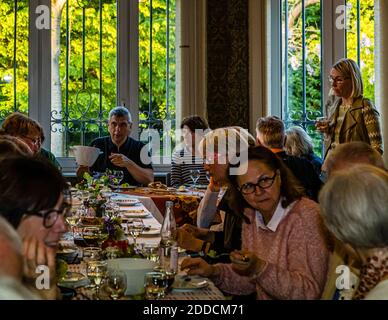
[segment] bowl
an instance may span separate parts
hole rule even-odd
[[[80,166],[84,166],[91,167],[95,162],[100,154],[104,153],[98,148],[87,146],[82,146],[78,145],[80,146],[74,146],[70,148],[73,152],[76,159],[77,164]]]
[[[108,269],[114,268],[122,270],[126,274],[127,280],[127,288],[124,295],[138,295],[144,293],[144,277],[147,272],[153,271],[155,266],[156,266],[156,262],[145,259],[133,258],[119,258],[117,259],[112,259],[108,260]]]

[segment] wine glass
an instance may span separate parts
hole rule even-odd
[[[127,282],[126,275],[122,270],[118,269],[111,269],[108,271],[107,278],[107,285],[106,290],[109,294],[109,295],[113,300],[117,300],[124,295],[127,286]]]
[[[329,125],[329,119],[325,116],[321,117],[317,117],[315,121],[315,125],[318,130],[322,133],[324,132]]]
[[[127,230],[133,239],[134,249],[136,250],[137,245],[136,240],[139,235],[144,231],[145,226],[143,220],[139,218],[133,218],[127,220]]]
[[[115,185],[116,185],[118,189],[120,185],[120,184],[124,177],[124,172],[120,170],[113,170],[113,172],[114,180],[113,180]]]
[[[210,173],[209,171],[206,171],[206,178],[209,184],[210,182],[210,176],[211,178]]]
[[[91,261],[95,261],[100,260],[102,251],[101,248],[95,247],[86,247],[82,249],[83,256],[83,260],[86,262]]]
[[[196,187],[196,184],[198,180],[200,177],[200,170],[198,169],[191,169],[190,172],[190,176],[193,182],[193,189],[197,188]]]
[[[153,271],[155,272],[149,272],[145,274],[144,282],[145,294],[145,299],[148,300],[157,300],[162,298],[165,296],[168,284],[167,283],[167,278],[165,273],[163,272],[159,272]]]
[[[159,250],[159,245],[157,244],[143,244],[142,249],[142,253],[144,257],[148,260],[158,263],[159,263],[159,257],[160,259]]]
[[[75,235],[75,228],[78,224],[80,221],[81,216],[80,215],[77,209],[73,208],[67,212],[65,217],[66,221],[71,228],[73,241],[74,241]]]
[[[107,262],[105,261],[101,261],[91,260],[87,262],[87,266],[86,270],[87,276],[90,280],[92,285],[95,289],[96,291],[95,293],[96,299],[99,299],[99,290],[102,283],[106,275],[107,269]]]
[[[88,190],[80,190],[77,192],[77,196],[81,201],[81,205],[78,210],[80,215],[83,216],[88,216],[89,212],[89,200],[90,194]]]
[[[92,246],[97,244],[99,248],[103,242],[103,241],[107,239],[108,235],[101,227],[93,226],[87,226],[89,227],[84,227],[82,230],[82,236],[87,245]]]

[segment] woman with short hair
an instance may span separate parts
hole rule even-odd
[[[7,134],[14,136],[20,139],[26,143],[32,151],[33,155],[39,158],[44,159],[50,162],[60,170],[62,169],[60,165],[53,154],[49,151],[41,147],[45,139],[45,137],[43,129],[39,123],[25,115],[18,112],[14,112],[7,117],[4,121],[2,125],[2,131]]]
[[[351,256],[355,257],[362,265],[359,278],[360,282],[352,299],[379,299],[388,300],[388,294],[388,190],[388,173],[384,170],[371,165],[361,164],[341,170],[333,174],[321,191],[319,198],[321,212],[327,227],[337,239],[343,243]]]
[[[312,164],[314,169],[319,176],[321,173],[322,159],[317,156],[314,152],[313,148],[314,148],[312,139],[302,127],[297,126],[293,126],[286,130],[285,150],[287,154],[294,156],[306,158],[304,159],[308,160]]]

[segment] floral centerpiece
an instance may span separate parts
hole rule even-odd
[[[111,250],[111,248],[118,248],[118,257],[122,257],[127,255],[128,249],[128,242],[124,236],[124,232],[121,225],[122,221],[120,217],[106,215],[104,218],[104,229],[108,234],[108,239],[103,242],[101,248],[107,252]]]
[[[79,183],[75,185],[78,190],[87,191],[89,196],[86,201],[85,205],[94,210],[97,217],[102,217],[104,214],[103,210],[103,206],[106,202],[106,198],[102,197],[103,191],[110,191],[109,186],[113,178],[111,172],[108,168],[105,173],[96,173],[92,176],[91,174],[87,172],[83,174],[83,180]]]

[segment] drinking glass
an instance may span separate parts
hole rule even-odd
[[[167,281],[166,274],[162,272],[159,272],[155,271],[153,272],[149,272],[145,274],[144,282],[145,294],[145,299],[148,300],[157,300],[162,298],[165,296],[167,287]]]
[[[80,190],[77,192],[77,196],[81,201],[81,205],[78,209],[78,212],[80,216],[88,216],[89,214],[89,202],[90,192],[87,190]]]
[[[320,130],[327,128],[329,124],[329,121],[327,117],[323,116],[324,117],[317,117],[315,123],[317,129]]]
[[[159,261],[160,256],[159,253],[159,245],[157,244],[143,244],[142,249],[142,253],[144,257],[148,260],[158,263]]]
[[[118,269],[111,269],[108,271],[107,278],[107,285],[106,289],[109,294],[109,295],[113,300],[117,300],[123,296],[125,292],[127,286],[126,275],[122,270]]]
[[[100,248],[96,247],[86,247],[82,249],[83,255],[83,260],[86,262],[91,261],[95,261],[100,260],[102,251]]]
[[[101,261],[91,260],[87,262],[86,272],[87,276],[91,282],[92,287],[96,288],[95,289],[95,295],[96,299],[99,299],[99,290],[102,283],[106,275],[107,271],[107,262],[105,261]]]
[[[108,234],[100,227],[95,226],[92,226],[88,227],[84,227],[82,230],[82,236],[83,238],[85,243],[90,246],[96,245],[100,247],[104,240],[108,239]]]
[[[193,189],[197,188],[196,187],[196,184],[198,180],[200,177],[200,170],[198,169],[191,169],[190,172],[190,176],[193,182]]]
[[[66,221],[70,227],[72,232],[72,237],[74,241],[75,235],[75,228],[78,224],[80,221],[80,215],[77,209],[73,208],[71,210],[67,212],[65,217]]]
[[[132,218],[127,220],[127,230],[133,239],[133,240],[135,251],[137,246],[136,240],[139,235],[144,231],[145,226],[143,220],[139,218]]]
[[[114,183],[119,189],[120,184],[124,177],[124,172],[119,170],[113,170],[114,179]]]
[[[118,216],[118,215],[120,211],[120,206],[116,203],[110,199],[104,204],[105,215],[109,217],[114,217]]]

